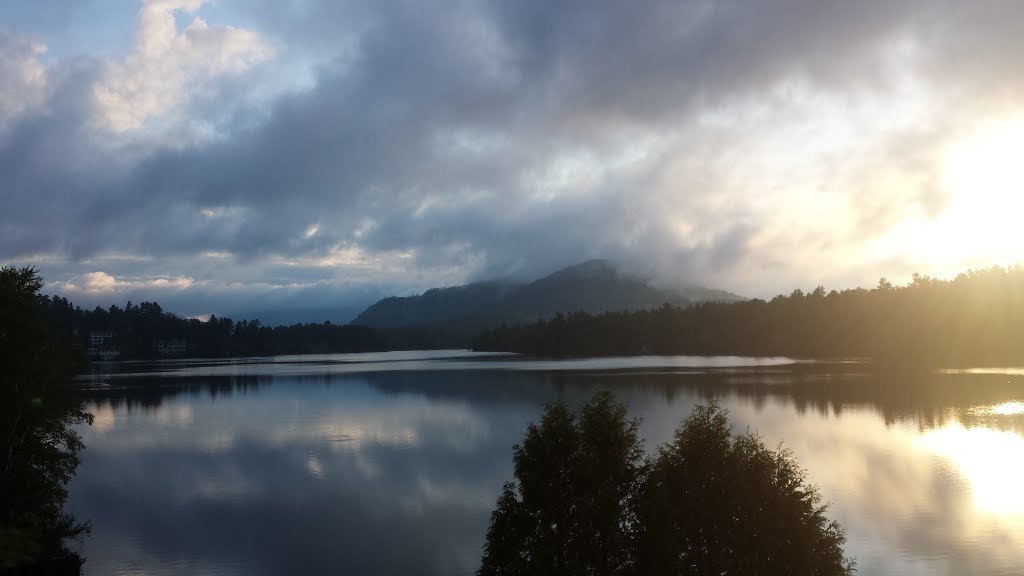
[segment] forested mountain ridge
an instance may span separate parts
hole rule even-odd
[[[460,318],[471,314],[503,299],[508,293],[519,289],[521,285],[508,282],[493,281],[476,283],[461,286],[429,289],[421,295],[404,297],[393,296],[382,299],[367,308],[349,323],[383,329],[435,324],[453,318]]]
[[[622,273],[605,260],[591,260],[561,270],[525,285],[508,282],[484,282],[449,288],[433,289],[417,296],[385,298],[372,305],[354,319],[351,323],[378,328],[393,328],[447,324],[451,327],[465,326],[469,330],[476,331],[497,326],[503,323],[515,324],[549,318],[559,313],[585,312],[595,313],[656,308],[666,303],[676,306],[708,301],[737,301],[743,297],[723,291],[694,287],[673,290],[657,288],[637,277]]]
[[[547,356],[585,356],[651,354],[785,356],[816,358],[839,357],[873,358],[876,362],[921,365],[964,365],[1024,363],[1024,266],[967,271],[948,281],[915,274],[911,283],[898,287],[883,278],[873,290],[860,288],[826,292],[821,285],[808,293],[796,289],[788,296],[727,303],[704,303],[684,308],[668,305],[655,310],[595,315],[583,313],[564,315],[526,325],[505,326],[483,332],[473,347],[478,350],[516,352]]]

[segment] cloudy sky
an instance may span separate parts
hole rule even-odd
[[[873,286],[882,275],[901,282],[914,271],[943,277],[971,267],[1013,263],[1024,250],[1024,161],[1024,3],[1004,0],[719,0],[564,0],[213,0],[0,0],[0,263],[38,266],[54,291],[86,306],[155,299],[181,315],[360,305],[379,296],[499,276],[533,277],[589,258],[604,257],[665,284],[692,282],[763,298],[795,288]]]

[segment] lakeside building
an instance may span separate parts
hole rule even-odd
[[[93,349],[97,350],[105,347],[108,341],[113,339],[114,335],[113,331],[109,330],[95,330],[90,333],[89,340],[89,345],[90,353]]]
[[[155,345],[155,349],[158,355],[163,356],[177,356],[184,355],[187,351],[187,341],[179,338],[177,339],[161,339],[156,341]]]
[[[89,357],[106,361],[117,359],[120,355],[120,349],[113,344],[115,333],[110,330],[95,330],[90,333],[87,351]]]

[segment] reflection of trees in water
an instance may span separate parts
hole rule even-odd
[[[612,389],[622,387],[654,391],[670,402],[683,391],[696,394],[699,399],[706,401],[734,397],[747,401],[760,410],[770,403],[789,405],[799,414],[816,413],[824,417],[841,417],[846,410],[872,410],[889,426],[902,421],[913,421],[923,430],[942,427],[953,421],[969,426],[982,426],[1024,433],[1024,414],[996,414],[990,408],[1024,398],[1024,378],[1018,376],[900,372],[873,372],[869,364],[822,364],[812,363],[783,368],[724,370],[699,374],[651,374],[637,375],[624,372],[607,376],[602,382]],[[592,387],[595,377],[572,376],[573,385]]]
[[[955,420],[967,426],[982,426],[1024,432],[1024,418],[1020,415],[995,415],[989,408],[1024,396],[1024,379],[999,375],[885,373],[821,374],[796,374],[789,384],[763,384],[755,382],[731,383],[701,383],[696,385],[700,393],[710,398],[725,394],[753,400],[755,406],[762,406],[768,399],[790,403],[800,415],[812,410],[823,416],[841,416],[845,410],[874,410],[888,426],[903,421],[914,421],[922,430],[942,427]]]
[[[91,404],[118,409],[123,407],[128,410],[139,409],[146,411],[156,410],[167,400],[179,397],[190,397],[207,396],[212,398],[229,397],[236,393],[244,394],[251,391],[255,391],[270,384],[276,378],[267,376],[253,377],[225,377],[182,378],[164,377],[148,379],[142,378],[125,385],[115,387],[90,389],[83,392]]]
[[[921,372],[874,372],[868,363],[809,363],[780,367],[727,368],[701,371],[566,371],[554,372],[503,370],[387,371],[352,374],[285,376],[143,377],[118,387],[88,390],[90,400],[113,407],[155,409],[166,399],[181,395],[217,397],[257,390],[272,383],[338,385],[354,381],[368,384],[386,394],[418,394],[431,398],[462,398],[476,403],[538,406],[554,398],[580,403],[595,387],[653,392],[671,402],[680,394],[694,394],[703,401],[733,397],[744,399],[760,410],[770,403],[790,404],[798,414],[816,413],[826,417],[841,417],[846,410],[873,410],[888,426],[903,421],[914,421],[922,430],[942,427],[955,420],[967,426],[982,426],[1024,433],[1024,414],[995,414],[988,408],[1010,401],[1024,399],[1024,377],[989,374],[952,374]]]

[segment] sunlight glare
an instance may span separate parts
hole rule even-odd
[[[1007,416],[1020,414],[1024,413],[1024,403],[1014,401],[1006,402],[993,407],[992,412],[994,414]]]
[[[944,160],[944,178],[952,197],[952,207],[971,215],[982,216],[988,215],[1000,208],[1021,208],[1024,204],[1020,194],[1024,189],[1024,165],[1020,160],[1020,154],[1024,147],[1024,116],[1013,120],[985,127],[967,139],[956,143],[947,148]]]
[[[963,244],[973,252],[968,255],[991,258],[991,251],[1007,248],[1014,252],[1022,246],[1017,230],[1021,214],[1024,209],[1024,164],[1020,160],[1020,154],[1024,147],[1024,115],[1013,119],[987,125],[965,139],[946,148],[943,169],[944,183],[949,194],[949,205],[940,220],[946,233],[950,234],[953,241]]]
[[[943,428],[929,431],[920,436],[918,443],[927,450],[952,461],[968,481],[973,493],[976,508],[1003,517],[1011,517],[1015,520],[1024,520],[1024,491],[1020,490],[1024,483],[1024,438],[1013,432],[1000,431],[982,427],[967,428],[955,423]]]
[[[946,147],[942,158],[940,186],[948,196],[945,208],[934,219],[914,216],[892,230],[880,240],[879,248],[886,253],[894,252],[906,255],[922,264],[930,264],[932,272],[978,265],[1009,264],[1019,259],[1024,250],[1024,237],[1018,232],[1024,208],[1024,163],[1019,159],[1024,146],[1024,115],[981,125],[978,129]]]

